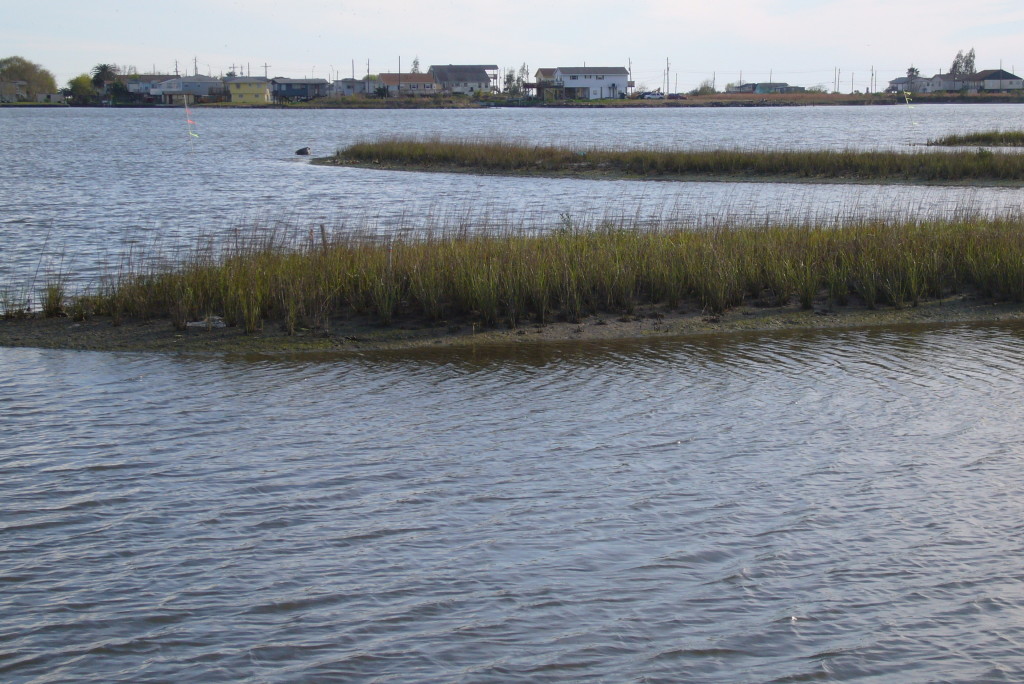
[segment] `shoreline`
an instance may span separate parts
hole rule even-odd
[[[620,169],[596,167],[556,169],[487,169],[454,164],[380,161],[367,161],[342,158],[336,155],[311,158],[308,163],[315,166],[423,173],[446,173],[482,176],[515,177],[590,180],[618,180],[654,182],[771,183],[795,185],[892,185],[950,187],[998,187],[1017,188],[1024,187],[1024,180],[1000,179],[984,179],[934,180],[885,177],[877,178],[854,176],[805,176],[793,174],[747,174],[697,173],[677,174],[669,173],[649,174],[631,173]]]
[[[280,326],[268,323],[261,332],[246,334],[241,327],[215,327],[193,324],[183,331],[175,330],[169,319],[159,318],[142,321],[125,321],[115,327],[107,316],[75,322],[69,318],[45,318],[38,315],[21,319],[0,320],[0,347],[101,351],[195,353],[318,353],[328,351],[351,352],[429,348],[457,348],[470,346],[651,339],[755,332],[840,330],[926,324],[939,326],[1015,322],[1024,323],[1024,303],[994,303],[965,294],[938,300],[923,301],[917,306],[868,308],[862,305],[801,309],[798,304],[770,307],[746,304],[712,316],[693,307],[671,310],[661,306],[641,307],[631,314],[591,314],[576,323],[561,321],[542,324],[526,323],[516,328],[482,328],[472,320],[434,324],[410,318],[397,320],[388,328],[367,319],[332,320],[330,333],[304,328],[289,336]]]
[[[582,100],[546,102],[512,99],[507,101],[474,99],[437,101],[412,98],[365,98],[348,101],[315,101],[299,103],[283,103],[249,104],[225,102],[197,103],[190,106],[201,108],[273,109],[296,110],[319,109],[478,109],[511,108],[608,109],[774,107],[838,106],[906,106],[906,99],[900,94],[885,93],[869,94],[825,94],[809,93],[787,94],[739,94],[718,93],[710,95],[687,95],[685,99],[646,100],[642,99],[602,100]],[[935,104],[1024,104],[1024,97],[1019,95],[985,94],[966,95],[956,94],[914,94],[914,105]],[[38,107],[140,109],[176,107],[182,106],[151,103],[132,103],[71,105],[64,103],[19,103],[0,103],[0,108],[34,108]]]

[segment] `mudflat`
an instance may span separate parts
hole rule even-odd
[[[471,320],[436,322],[397,319],[390,327],[369,320],[351,319],[332,321],[329,330],[301,329],[290,335],[277,324],[267,323],[262,331],[246,335],[242,328],[198,321],[184,330],[176,330],[168,319],[126,320],[116,325],[108,317],[95,317],[83,321],[38,316],[0,321],[0,346],[111,351],[186,352],[293,352],[352,351],[427,347],[673,337],[748,331],[838,329],[913,324],[949,325],[992,322],[1024,321],[1024,303],[993,303],[966,294],[900,308],[884,307],[873,309],[858,305],[801,309],[798,305],[778,306],[743,305],[716,315],[692,308],[641,307],[628,314],[594,314],[577,321],[525,322],[515,327],[486,328]]]

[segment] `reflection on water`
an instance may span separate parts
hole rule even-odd
[[[1017,647],[1022,634],[1020,428],[1024,330],[993,325],[694,337],[685,339],[289,358],[172,356],[0,349],[0,488],[0,675],[3,679],[190,680],[566,680],[775,681],[870,678],[906,681],[1019,679],[1024,673]]]

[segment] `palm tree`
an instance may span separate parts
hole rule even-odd
[[[93,84],[98,88],[104,88],[106,83],[114,80],[118,73],[118,68],[116,64],[111,64],[101,63],[94,66],[91,72]]]

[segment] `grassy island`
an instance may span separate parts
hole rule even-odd
[[[968,134],[954,134],[928,141],[928,145],[935,146],[979,146],[1006,147],[1024,147],[1024,131],[982,131]]]
[[[46,318],[95,326],[96,319],[117,325],[156,320],[165,339],[192,330],[197,322],[224,325],[238,335],[257,336],[272,328],[279,337],[315,333],[338,343],[355,324],[361,330],[419,330],[418,337],[493,329],[512,330],[558,322],[573,325],[596,315],[607,321],[688,316],[713,321],[739,308],[840,315],[845,311],[906,310],[966,295],[979,302],[1024,302],[1024,219],[871,223],[834,227],[789,226],[698,230],[608,224],[584,227],[568,225],[543,233],[468,234],[464,232],[378,241],[313,234],[303,245],[285,245],[265,236],[221,250],[217,255],[204,250],[172,267],[120,273],[84,293],[68,293],[60,280],[52,280],[26,298],[0,285],[0,344],[17,344],[28,323]]]
[[[734,149],[680,150],[651,148],[619,150],[530,145],[507,142],[395,138],[354,144],[329,157],[316,160],[318,164],[407,170],[524,175],[643,179],[768,180],[811,182],[872,182],[1024,184],[1024,155],[994,153],[986,150],[938,152],[930,151],[773,150],[749,151]]]

